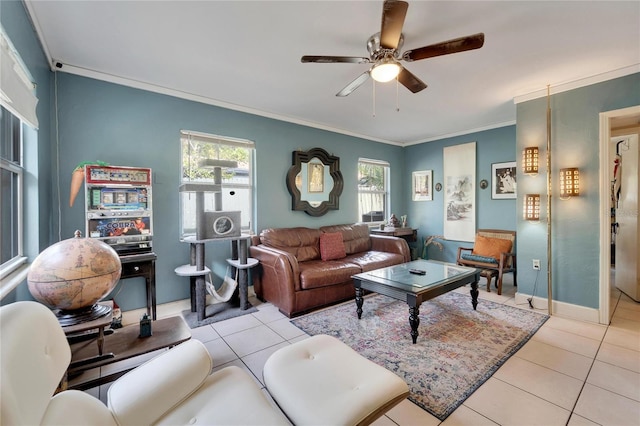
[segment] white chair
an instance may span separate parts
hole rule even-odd
[[[228,367],[211,374],[212,362],[208,352],[200,341],[190,340],[156,357],[113,382],[108,392],[108,408],[99,400],[82,391],[68,390],[53,395],[71,360],[71,353],[66,337],[54,314],[44,305],[34,302],[18,302],[0,307],[0,364],[0,425],[144,425],[159,424],[288,425],[288,421],[270,402],[252,377],[238,367]]]
[[[136,368],[113,382],[108,391],[108,405],[82,391],[66,390],[54,395],[71,359],[71,351],[64,333],[52,311],[40,303],[24,301],[0,307],[0,425],[103,425],[107,426],[171,424],[234,425],[288,425],[290,420],[299,425],[322,424],[367,425],[409,395],[406,383],[392,373],[359,355],[338,340],[327,336],[314,336],[276,351],[265,366],[265,378],[282,409],[289,412],[287,417],[272,404],[254,378],[238,367],[226,367],[211,374],[212,361],[204,345],[196,340],[190,340],[167,351]]]

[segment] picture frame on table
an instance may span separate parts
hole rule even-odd
[[[433,182],[433,170],[427,170],[423,171],[414,171],[412,174],[412,201],[429,201],[433,200],[433,192],[432,188]]]
[[[493,163],[491,177],[492,199],[516,199],[517,193],[516,170],[516,161],[511,162]]]

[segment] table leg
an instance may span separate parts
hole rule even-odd
[[[413,344],[416,344],[418,335],[419,335],[418,331],[418,327],[420,322],[419,317],[419,306],[409,306],[409,321],[411,328],[411,335]]]
[[[104,326],[100,326],[98,330],[98,336],[97,340],[98,350],[98,355],[101,356],[103,355],[104,341]]]
[[[362,308],[363,304],[363,292],[362,288],[356,286],[355,291],[355,298],[357,309],[357,313],[358,319],[361,319],[362,312],[363,312]]]
[[[472,305],[475,311],[478,303],[478,297],[479,293],[478,288],[478,281],[476,278],[471,284],[471,288],[470,292],[472,299]]]

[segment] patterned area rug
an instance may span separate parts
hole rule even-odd
[[[449,415],[486,380],[542,326],[549,316],[480,299],[476,312],[472,309],[470,297],[456,292],[451,292],[423,303],[420,307],[419,337],[416,344],[412,344],[408,319],[408,304],[385,296],[375,295],[365,298],[361,320],[357,319],[355,302],[350,302],[290,321],[309,335],[328,334],[337,337],[367,358],[396,373],[408,383],[410,390],[409,399],[442,421]]]

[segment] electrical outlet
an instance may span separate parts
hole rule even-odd
[[[533,259],[532,261],[534,271],[535,270],[540,270],[540,260],[538,259]]]

